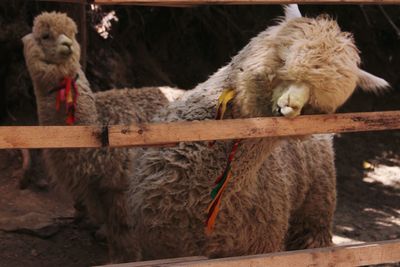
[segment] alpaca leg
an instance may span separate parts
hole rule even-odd
[[[334,182],[328,185],[319,179],[311,189],[303,205],[292,218],[286,242],[286,249],[289,250],[304,249],[332,246],[332,234],[331,230],[336,201],[336,191]]]
[[[88,212],[86,207],[83,202],[84,201],[79,200],[75,200],[74,203],[75,214],[74,215],[74,219],[76,222],[80,222],[87,218]]]
[[[41,150],[35,149],[31,150],[25,149],[21,149],[22,157],[22,168],[14,175],[17,175],[19,179],[19,189],[25,189],[32,185],[37,188],[43,190],[48,189],[48,181],[46,176],[44,176],[40,173],[38,173],[36,168],[40,165],[39,160],[40,156],[39,151]]]
[[[86,196],[85,200],[76,200],[74,205],[75,211],[75,222],[80,223],[84,223],[85,227],[94,233],[95,240],[101,242],[105,242],[107,237],[107,233],[106,226],[104,220],[104,215],[103,208],[97,195],[98,194],[92,194],[95,192],[91,192],[91,194]]]
[[[30,151],[27,149],[21,149],[22,159],[22,165],[20,177],[19,184],[20,189],[26,189],[29,185],[31,182],[31,178],[28,174],[31,169],[31,161]]]
[[[114,190],[116,189],[103,192],[101,197],[103,208],[106,214],[107,234],[107,239],[108,241],[110,258],[112,262],[121,262],[136,261],[141,259],[140,249],[137,242],[134,241],[131,229],[131,223],[128,221],[131,219],[127,210],[126,199],[126,192],[122,190]]]
[[[205,255],[211,258],[229,257],[252,254],[258,254],[276,252],[284,250],[285,246],[285,236],[287,229],[287,223],[282,221],[278,223],[275,222],[261,227],[266,230],[262,232],[260,225],[254,223],[254,230],[252,234],[238,230],[230,236],[221,235],[221,236],[216,235],[208,241],[204,253]]]
[[[263,199],[265,205],[258,207],[264,210],[257,212],[250,212],[244,216],[240,217],[234,216],[220,216],[213,232],[206,245],[204,254],[209,257],[226,257],[253,254],[258,254],[276,252],[284,250],[285,246],[285,237],[288,229],[289,221],[289,209],[287,203],[283,201],[277,201],[275,198],[270,201]],[[231,203],[233,207],[243,207],[234,202],[239,201],[232,198]],[[273,211],[268,207],[275,207]],[[255,203],[260,200],[254,200]]]
[[[101,200],[99,196],[99,186],[95,181],[98,179],[91,177],[87,180],[88,184],[81,184],[81,189],[73,195],[75,195],[74,199],[75,203],[74,206],[76,210],[76,214],[77,220],[81,220],[88,219],[91,225],[96,227],[100,227],[105,221],[105,214]]]
[[[327,247],[332,245],[332,239],[331,226],[326,224],[322,221],[327,219],[321,217],[319,220],[322,224],[318,224],[318,219],[316,218],[312,218],[316,221],[311,221],[310,218],[297,218],[292,221],[291,224],[286,242],[286,249],[289,250],[307,249],[312,248]]]

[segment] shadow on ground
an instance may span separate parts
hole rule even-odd
[[[363,133],[342,134],[335,137],[336,161],[338,176],[338,204],[335,219],[335,234],[350,239],[345,241],[370,241],[400,238],[400,131],[389,131],[387,132]]]

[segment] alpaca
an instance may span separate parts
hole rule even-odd
[[[128,208],[132,217],[132,255],[138,260],[203,255],[210,257],[224,257],[274,252],[284,250],[313,248],[333,245],[331,229],[336,200],[334,154],[331,135],[311,135],[299,138],[273,137],[242,140],[232,165],[233,176],[224,193],[216,223],[211,233],[205,234],[206,209],[211,200],[209,195],[213,181],[225,169],[227,156],[232,146],[232,141],[217,142],[211,149],[206,142],[181,143],[176,148],[153,148],[140,151],[134,162],[137,169],[129,181]],[[314,18],[301,17],[297,4],[286,7],[285,17],[275,26],[268,28],[250,41],[229,64],[221,68],[206,81],[167,106],[153,121],[204,120],[215,118],[217,98],[225,88],[233,88],[235,96],[226,114],[229,118],[243,118],[259,116],[273,116],[279,113],[291,119],[302,113],[332,113],[348,99],[358,84],[366,90],[375,91],[388,85],[384,80],[359,69],[359,53],[350,34],[341,31],[336,22],[324,15]]]
[[[166,87],[144,88],[139,90],[115,89],[103,92],[93,93],[79,63],[80,53],[80,48],[75,38],[77,27],[73,20],[65,14],[53,12],[49,13],[45,12],[35,18],[32,32],[23,38],[25,56],[27,67],[33,82],[39,120],[40,125],[65,125],[67,119],[75,120],[74,125],[88,125],[129,124],[148,121],[162,107],[179,96],[183,91]],[[110,248],[110,257],[116,261],[129,260],[116,256],[131,246],[126,236],[129,236],[130,217],[126,208],[126,196],[128,181],[134,171],[133,159],[137,149],[122,148],[118,149],[103,148],[101,149],[45,149],[43,155],[46,167],[51,177],[71,193],[75,201],[83,203],[86,208],[91,219],[99,224],[104,222],[107,226],[107,235]],[[78,77],[75,83],[78,96],[72,109],[68,109],[68,117],[63,109],[57,111],[55,105],[57,92],[53,92],[65,77]],[[118,231],[112,231],[116,229],[113,225],[118,225]]]

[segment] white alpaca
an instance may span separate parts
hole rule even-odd
[[[214,230],[209,236],[205,234],[206,209],[211,201],[209,194],[214,180],[224,170],[227,156],[232,146],[232,141],[218,142],[211,148],[204,142],[181,143],[177,148],[154,148],[143,151],[136,159],[137,170],[129,182],[129,212],[132,217],[132,238],[134,246],[131,252],[138,260],[198,255],[221,257],[272,252],[288,249],[310,248],[331,245],[331,228],[336,199],[334,156],[331,135],[314,135],[301,138],[262,138],[242,140],[232,166],[233,177],[225,190]],[[256,37],[227,65],[219,70],[206,81],[165,108],[165,114],[160,115],[157,121],[200,120],[215,118],[217,98],[225,88],[232,88],[236,95],[226,115],[231,118],[241,118],[259,116],[273,116],[277,111],[288,117],[295,117],[302,111],[308,113],[331,113],[346,101],[358,84],[369,90],[387,86],[386,82],[359,69],[359,54],[350,34],[341,32],[336,22],[327,17],[309,18],[301,17],[296,5],[291,5],[286,11],[286,17],[278,25],[267,29]]]

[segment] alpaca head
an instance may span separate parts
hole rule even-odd
[[[302,110],[307,113],[309,111],[315,112],[332,113],[346,101],[358,86],[367,91],[377,91],[388,86],[387,82],[364,71],[359,68],[360,61],[359,52],[350,33],[342,32],[335,21],[326,16],[320,16],[314,19],[302,17],[295,4],[286,9],[286,19],[278,26],[275,38],[275,46],[280,66],[277,71],[277,77],[280,81],[278,88],[274,93],[273,108],[288,117],[294,117],[300,114]]]
[[[80,48],[75,38],[77,31],[77,27],[74,21],[65,14],[56,12],[44,12],[35,18],[33,25],[32,33],[27,35],[22,39],[24,44],[26,57],[35,57],[36,60],[40,60],[48,64],[61,65],[71,64],[72,66],[76,66],[75,62],[79,62],[80,54]]]

